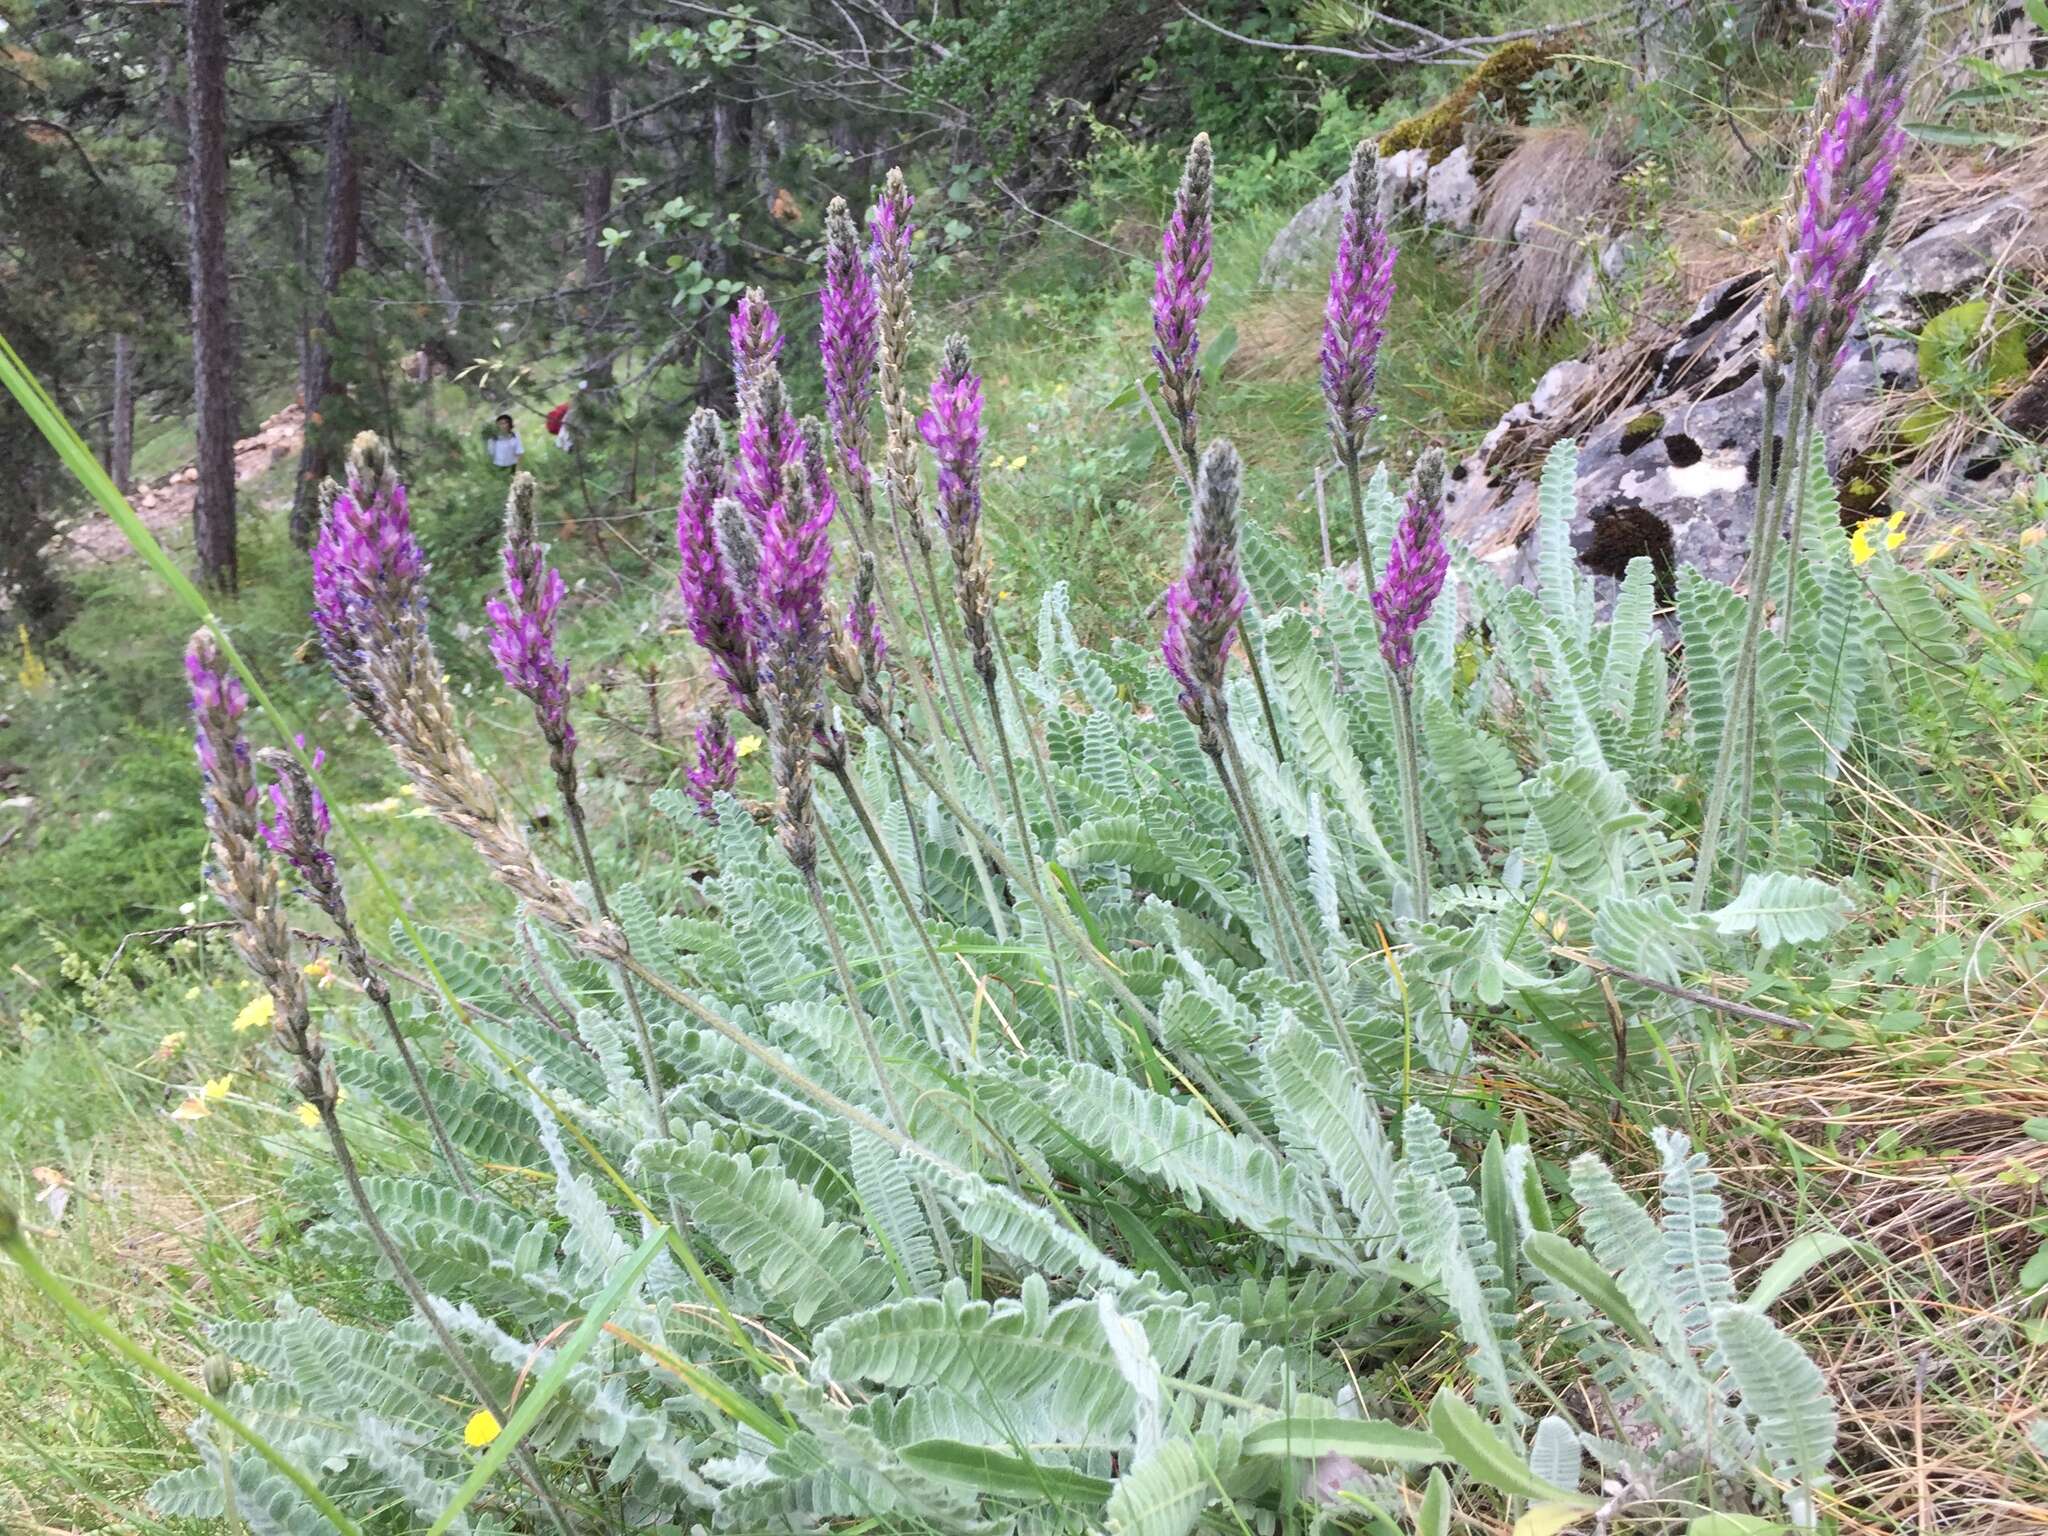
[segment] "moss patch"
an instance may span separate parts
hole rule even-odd
[[[1494,107],[1503,118],[1519,124],[1527,120],[1527,105],[1520,88],[1547,65],[1555,46],[1525,40],[1506,44],[1473,68],[1450,94],[1428,109],[1393,126],[1379,141],[1380,154],[1387,155],[1414,148],[1427,149],[1430,164],[1437,164],[1463,140],[1465,126],[1477,104],[1483,101]]]
[[[1665,424],[1665,417],[1661,412],[1649,411],[1638,415],[1625,424],[1619,443],[1619,451],[1625,456],[1661,434]]]

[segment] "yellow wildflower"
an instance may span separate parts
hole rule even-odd
[[[482,1447],[490,1445],[501,1433],[501,1425],[493,1413],[486,1409],[480,1409],[472,1415],[465,1426],[464,1443],[471,1447]]]
[[[43,662],[34,652],[26,625],[18,625],[18,632],[23,659],[18,678],[23,690],[31,695],[38,695],[45,691],[49,684],[49,674]]]
[[[172,1119],[184,1121],[191,1121],[206,1117],[211,1113],[210,1107],[200,1096],[187,1097],[171,1114]]]
[[[308,1128],[317,1128],[320,1124],[320,1117],[316,1108],[311,1104],[302,1102],[296,1108],[295,1113],[300,1122]]]
[[[238,1013],[232,1022],[232,1029],[238,1033],[267,1026],[272,1022],[274,1015],[274,1002],[269,993],[265,992],[251,999]]]
[[[203,1098],[208,1101],[217,1102],[225,1100],[232,1089],[233,1081],[233,1074],[225,1074],[219,1077],[207,1080],[202,1089]]]
[[[317,958],[302,967],[302,972],[318,986],[324,987],[330,984],[333,978],[331,964],[324,958]]]
[[[741,737],[737,742],[734,749],[737,757],[744,758],[759,750],[763,742],[759,735],[749,734]]]
[[[1868,563],[1874,556],[1875,550],[1870,541],[1870,531],[1880,523],[1881,519],[1871,518],[1859,523],[1852,534],[1850,545],[1853,564],[1859,567]]]
[[[197,985],[192,985],[186,989],[183,995],[184,1000],[189,1001],[197,1000],[202,994],[202,988]]]
[[[1897,550],[1905,541],[1907,536],[1904,527],[1906,513],[1902,510],[1893,513],[1886,521],[1886,535],[1884,543],[1887,550]]]

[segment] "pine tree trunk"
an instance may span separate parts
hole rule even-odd
[[[189,138],[189,208],[197,468],[193,519],[195,546],[202,582],[230,592],[237,584],[234,376],[226,237],[228,185],[226,71],[224,0],[188,0]]]
[[[590,136],[590,164],[583,181],[583,278],[587,296],[588,327],[584,378],[592,390],[608,388],[612,381],[611,364],[603,342],[609,299],[600,292],[606,280],[607,256],[603,239],[613,196],[612,147],[607,137],[613,114],[613,92],[609,70],[600,64],[589,81],[584,112],[585,127]]]
[[[132,490],[133,437],[135,414],[134,389],[134,345],[132,335],[118,331],[113,338],[110,426],[107,468],[117,488],[125,495]]]
[[[314,533],[319,483],[328,473],[342,424],[331,418],[345,391],[335,386],[331,345],[333,324],[331,302],[357,261],[360,227],[359,169],[350,106],[346,96],[338,94],[329,109],[326,142],[325,226],[321,290],[324,302],[306,353],[303,392],[306,417],[290,529],[295,546],[308,549]]]

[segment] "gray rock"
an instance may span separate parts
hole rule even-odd
[[[1342,178],[1298,211],[1274,237],[1261,263],[1259,281],[1265,287],[1284,289],[1322,285],[1335,258],[1343,212],[1345,184]],[[1379,217],[1388,226],[1422,212],[1431,176],[1426,150],[1405,151],[1380,159]],[[1477,188],[1474,182],[1471,207],[1476,208]]]
[[[1469,231],[1476,221],[1480,190],[1469,150],[1461,144],[1441,161],[1427,170],[1424,197],[1424,221],[1427,226],[1461,233]]]
[[[1326,272],[1335,254],[1342,214],[1344,183],[1342,179],[1298,211],[1273,239],[1262,261],[1259,277],[1262,286],[1282,289],[1309,285],[1311,272]]]
[[[1718,580],[1734,580],[1747,553],[1759,457],[1762,384],[1757,361],[1766,273],[1761,268],[1718,284],[1659,348],[1561,363],[1545,375],[1530,399],[1508,410],[1477,451],[1452,469],[1446,510],[1452,531],[1512,582],[1534,581],[1535,486],[1543,455],[1556,439],[1579,436],[1578,518],[1571,535],[1582,565],[1602,578],[1619,578],[1631,556],[1646,554],[1668,569],[1690,562]],[[1868,449],[1888,418],[1882,392],[1913,387],[1918,377],[1914,336],[1925,317],[1968,294],[2017,249],[2032,250],[2039,212],[2025,196],[1999,198],[1945,219],[1878,259],[1872,293],[1848,355],[1821,403],[1821,423],[1832,468]],[[1642,382],[1602,400],[1598,392],[1613,380],[1639,374]],[[1927,503],[1927,493],[1900,487],[1894,504]],[[1984,482],[1994,469],[1982,456],[1966,471]],[[1939,488],[1934,499],[1976,489],[1958,484]]]

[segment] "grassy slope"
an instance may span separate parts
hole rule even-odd
[[[1498,1109],[1526,1111],[1555,1145],[1600,1145],[1624,1167],[1649,1168],[1648,1126],[1684,1122],[1726,1172],[1742,1262],[1768,1255],[1792,1232],[1825,1223],[1872,1237],[1888,1255],[1883,1269],[1839,1259],[1808,1281],[1791,1308],[1843,1396],[1854,1529],[1906,1528],[1927,1507],[1967,1529],[1989,1529],[2048,1498],[2041,1458],[2026,1445],[2039,1305],[2022,1302],[2015,1271],[2040,1245],[2039,1181],[2048,1164],[2048,1083],[2037,1036],[2047,945],[2034,908],[2048,817],[2040,774],[2048,737],[2039,700],[1997,705],[1981,690],[1950,722],[1920,722],[1913,738],[1937,743],[1882,779],[1912,785],[1910,801],[1874,786],[1844,796],[1846,868],[1865,897],[1854,962],[1754,1001],[1823,1021],[1800,1033],[1741,1027],[1676,1050],[1688,1086],[1678,1101],[1574,1102],[1511,1040],[1483,1092]],[[0,856],[0,965],[9,966],[0,1070],[0,1182],[32,1213],[52,1262],[179,1367],[197,1375],[206,1319],[257,1313],[280,1288],[342,1314],[367,1305],[360,1278],[305,1267],[297,1252],[284,1171],[310,1145],[260,1037],[231,1027],[249,989],[217,940],[134,949],[111,982],[96,982],[119,933],[174,923],[199,890],[197,817],[174,661],[187,621],[133,568],[108,576],[67,638],[54,696],[9,703],[17,724],[5,743],[52,805],[33,850]],[[1149,220],[1126,214],[1140,185],[1153,214],[1174,167],[1160,155],[1109,168],[1100,192],[985,291],[936,308],[935,323],[969,325],[991,384],[991,520],[1013,616],[1050,580],[1069,579],[1085,627],[1150,643],[1140,615],[1178,558],[1181,516],[1165,459],[1141,413],[1103,410],[1146,365]],[[1252,465],[1252,516],[1312,542],[1315,514],[1300,494],[1321,451],[1312,348],[1319,296],[1256,291],[1257,262],[1276,226],[1333,172],[1352,125],[1339,123],[1299,162],[1225,177],[1210,338],[1236,332],[1237,352],[1205,394],[1206,421],[1237,440]],[[34,1518],[89,1528],[160,1530],[136,1499],[148,1478],[189,1458],[175,1413],[62,1332],[14,1285],[0,1285],[0,1318],[17,1347],[0,1362],[0,1477]],[[249,593],[231,616],[290,696],[313,700],[345,795],[374,806],[375,854],[398,888],[452,927],[485,922],[495,900],[450,838],[412,816],[379,752],[340,729],[340,705],[313,668],[287,659],[304,636],[302,591],[273,519],[252,528]],[[1384,440],[1399,461],[1415,438],[1481,431],[1573,337],[1535,348],[1490,346],[1483,311],[1455,270],[1411,251],[1384,374]],[[443,470],[418,500],[443,573],[442,650],[491,741],[521,739],[525,723],[452,627],[487,577],[492,481]],[[657,658],[674,707],[701,671],[684,644],[648,640],[668,578],[626,561],[615,590],[602,564],[588,559],[571,650],[631,722],[645,721],[629,663]],[[675,750],[596,719],[586,699],[583,731],[611,772],[593,797],[615,812],[675,770]],[[419,1162],[417,1129],[364,1116],[358,1125],[373,1161]],[[1957,554],[2008,594],[2018,574],[2007,528]],[[63,1223],[35,1204],[42,1167],[60,1171],[74,1192]],[[203,1120],[173,1121],[171,1108],[227,1075],[227,1092]],[[366,929],[379,933],[391,914],[366,894]],[[661,548],[660,517],[628,541]]]

